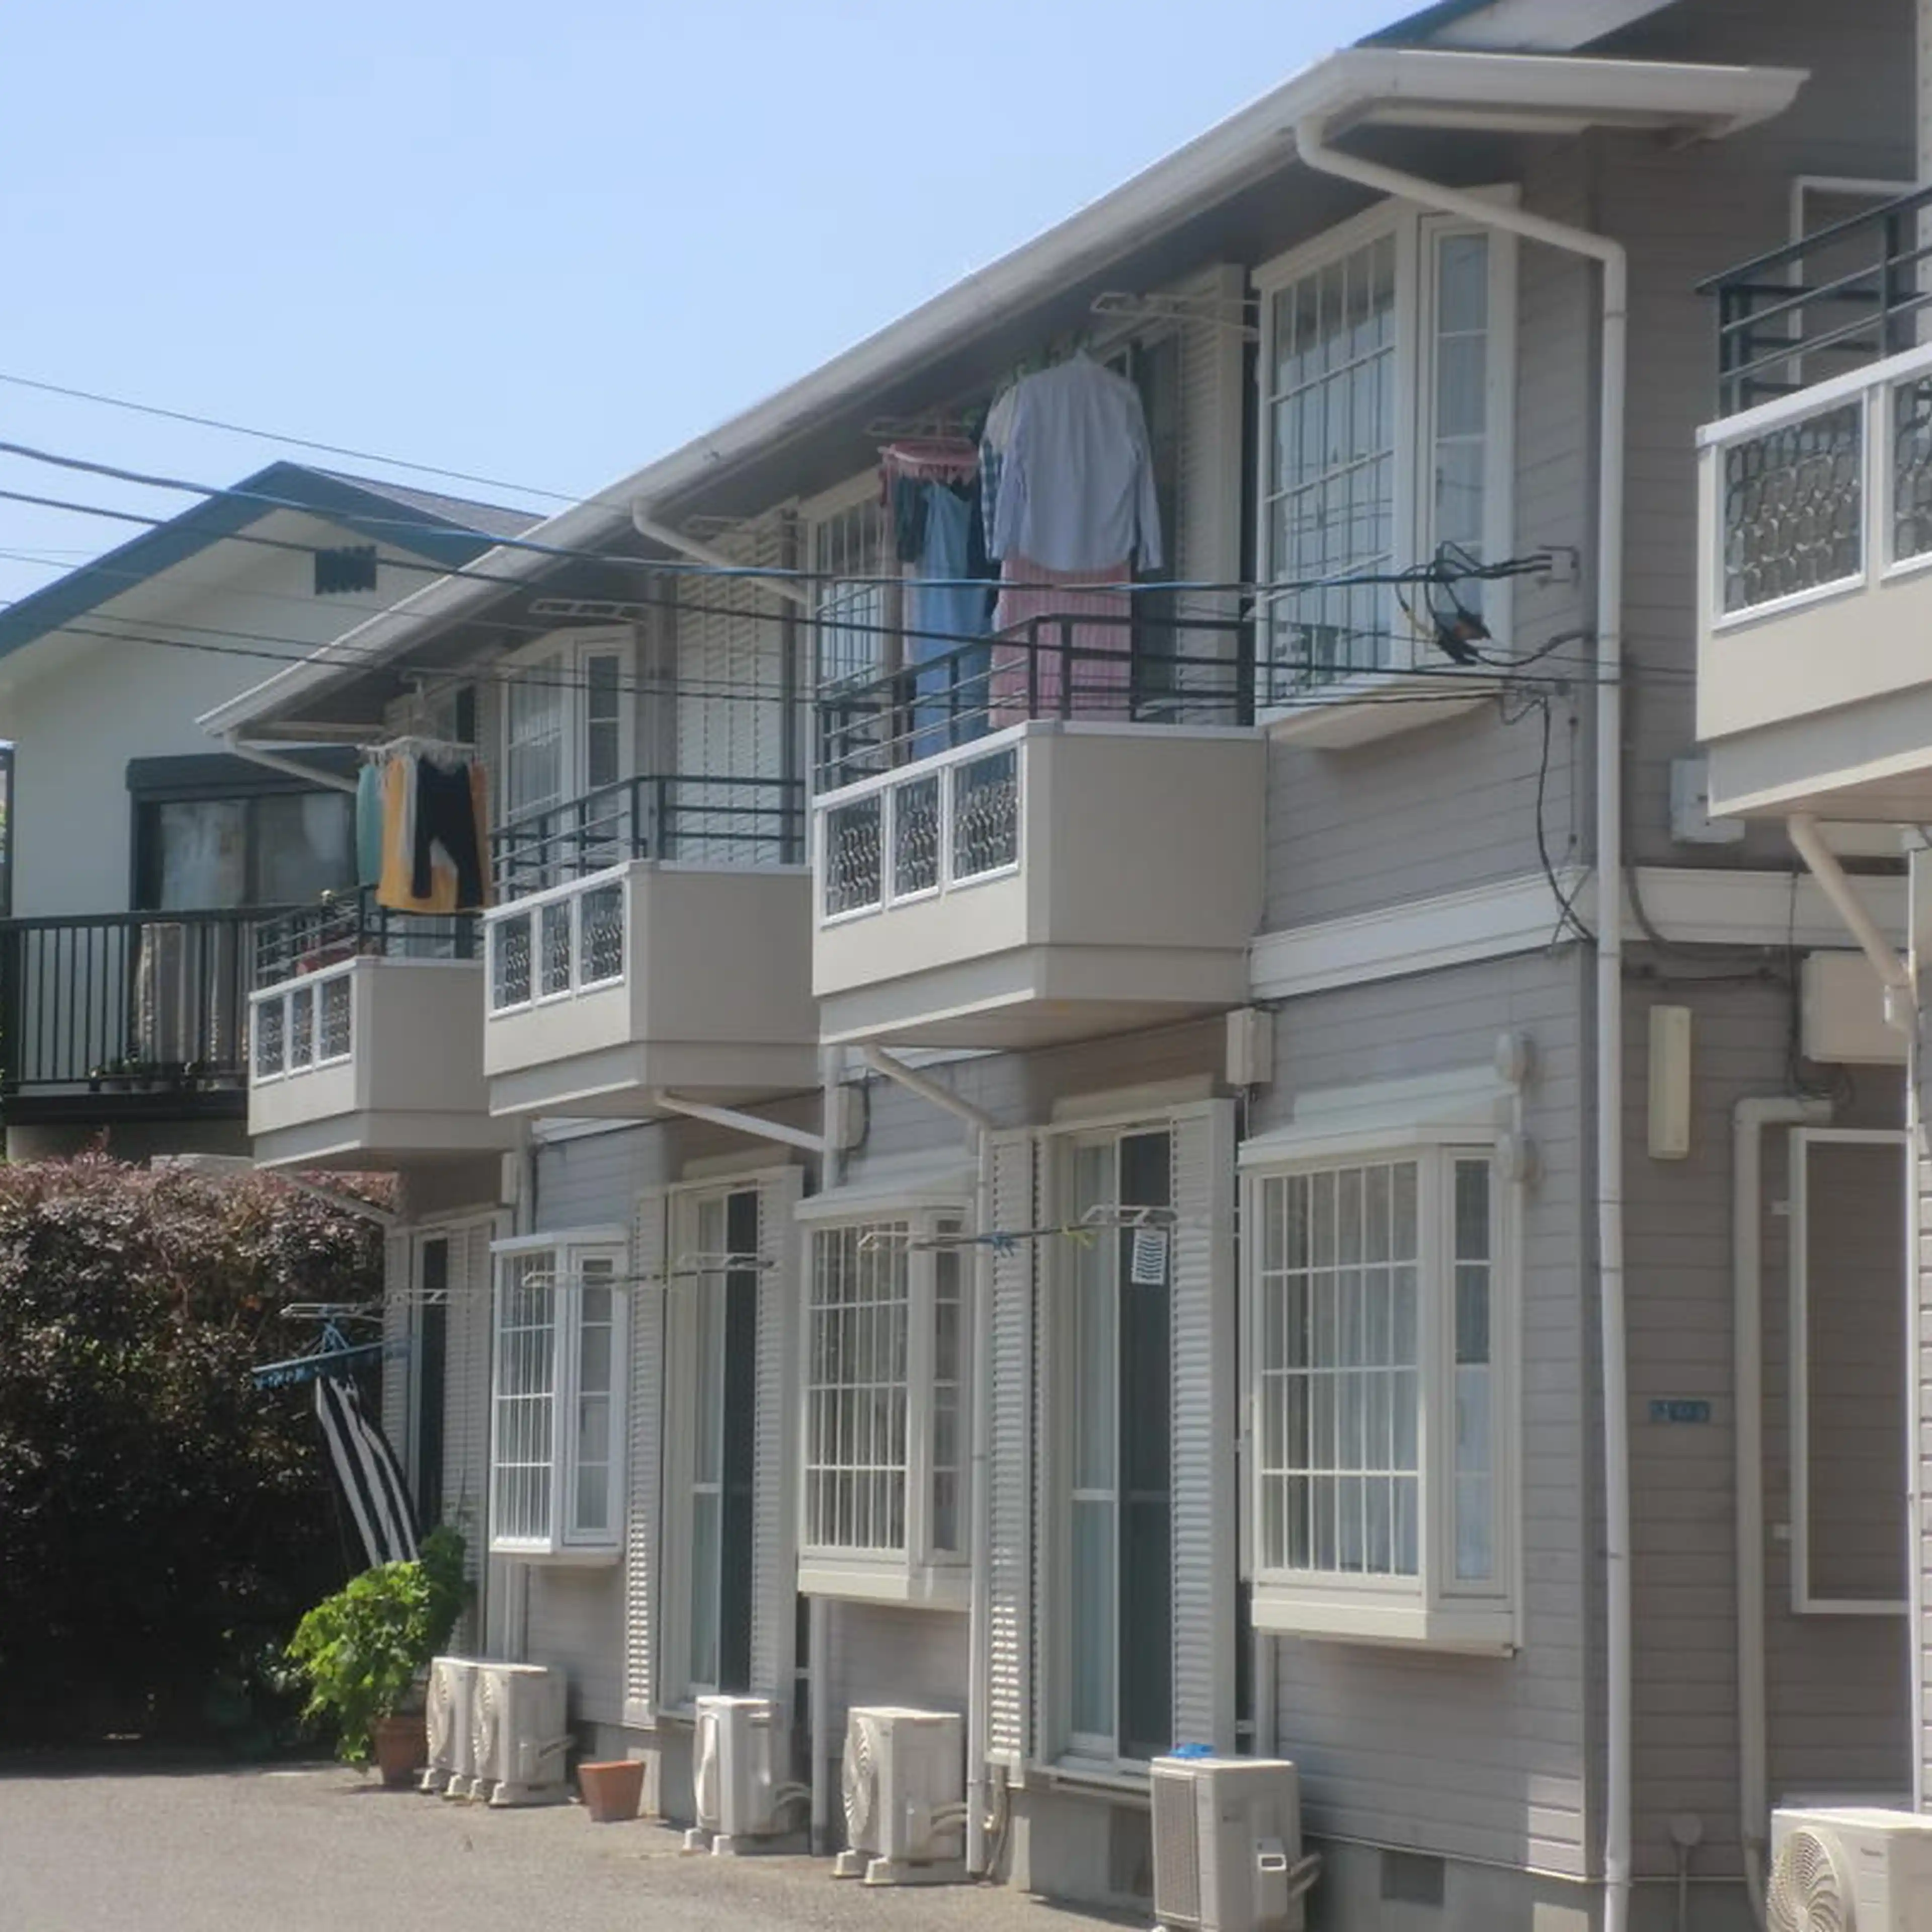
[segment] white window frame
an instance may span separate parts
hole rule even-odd
[[[1072,1772],[1139,1778],[1148,1761],[1122,1756],[1115,1741],[1074,1730],[1072,1650],[1082,1634],[1074,1628],[1072,1535],[1076,1466],[1074,1378],[1078,1366],[1073,1315],[1076,1264],[1065,1247],[1050,1243],[1040,1258],[1046,1303],[1040,1387],[1051,1395],[1040,1420],[1051,1467],[1050,1544],[1040,1558],[1051,1592],[1048,1756]],[[1078,1150],[1102,1145],[1113,1149],[1117,1164],[1120,1142],[1138,1135],[1163,1135],[1168,1138],[1170,1174],[1183,1117],[1177,1112],[1112,1112],[1104,1106],[1089,1117],[1076,1108],[1060,1117],[1043,1145],[1046,1198],[1055,1204],[1052,1220],[1070,1220],[1074,1210]],[[1112,1498],[1114,1508],[1114,1551],[1118,1571],[1123,1473],[1117,1439]],[[1114,1604],[1115,1726],[1117,1738],[1123,1722],[1118,1699],[1120,1601],[1117,1586]],[[1174,1291],[1171,1222],[1168,1267],[1171,1322]],[[1118,1390],[1120,1338],[1117,1320],[1112,1369]],[[1170,1402],[1170,1534],[1172,1518],[1173,1415]],[[1178,1561],[1170,1551],[1170,1580],[1178,1574]],[[1172,1379],[1172,1336],[1169,1330],[1169,1383]]]
[[[1814,1144],[1894,1148],[1904,1164],[1906,1221],[1902,1235],[1908,1256],[1915,1248],[1912,1138],[1906,1130],[1800,1126],[1790,1136],[1788,1358],[1787,1394],[1792,1607],[1798,1616],[1890,1617],[1910,1614],[1907,1600],[1838,1596],[1814,1590],[1811,1571],[1810,1274],[1809,1210],[1810,1193],[1808,1150]],[[1906,1430],[1915,1408],[1908,1404]]]
[[[958,1550],[933,1546],[932,1501],[937,1416],[933,1396],[940,1258],[937,1249],[915,1246],[907,1250],[907,1422],[904,1548],[858,1548],[812,1542],[808,1484],[815,1462],[812,1444],[815,1268],[819,1237],[840,1231],[904,1225],[914,1243],[931,1240],[947,1224],[964,1233],[970,1225],[966,1195],[963,1189],[866,1196],[862,1200],[844,1199],[848,1190],[807,1200],[797,1210],[802,1236],[799,1363],[800,1475],[797,1494],[800,1592],[803,1594],[955,1609],[966,1606],[970,1588],[970,1470],[968,1447],[971,1412],[970,1335],[975,1274],[970,1246],[954,1247],[949,1256],[958,1285],[958,1353],[954,1458],[957,1486],[954,1514]]]
[[[823,632],[837,630],[837,619],[827,614],[830,606],[864,595],[856,579],[814,578],[812,593],[813,599],[810,680],[814,692],[851,682],[862,684],[896,668],[899,660],[899,638],[903,618],[903,594],[898,584],[882,581],[875,586],[875,614],[860,620],[880,626],[872,638],[870,664],[862,670],[855,668],[827,682],[819,653]],[[820,547],[829,530],[855,512],[873,509],[880,518],[880,549],[874,569],[862,574],[886,579],[903,574],[894,546],[892,505],[880,505],[879,472],[874,467],[801,503],[799,509],[810,568],[819,572]]]
[[[636,774],[636,638],[629,626],[555,630],[506,656],[502,662],[503,690],[497,730],[500,800],[499,817],[556,810],[590,790],[588,667],[593,659],[613,656],[617,660],[617,782]],[[562,752],[559,797],[550,806],[512,806],[510,796],[510,735],[513,694],[522,676],[532,678],[546,669],[560,686],[556,693],[562,715]],[[554,657],[554,670],[545,664]]]
[[[694,1548],[696,1426],[700,1410],[697,1394],[699,1373],[698,1297],[724,1293],[724,1271],[691,1274],[704,1205],[712,1200],[722,1203],[728,1220],[730,1198],[748,1192],[762,1199],[772,1175],[766,1168],[680,1184],[664,1191],[671,1266],[665,1280],[663,1484],[659,1546],[668,1551]],[[682,1715],[694,1710],[694,1698],[720,1688],[694,1676],[689,1565],[668,1565],[663,1581],[659,1707],[668,1713]],[[722,1379],[716,1394],[722,1428],[724,1390]],[[723,1472],[720,1466],[721,1567]]]
[[[1389,1106],[1370,1103],[1350,1120],[1347,1108],[1316,1108],[1305,1131],[1292,1126],[1252,1142],[1241,1152],[1241,1317],[1247,1414],[1246,1514],[1256,1629],[1275,1634],[1483,1652],[1512,1651],[1520,1644],[1520,1340],[1523,1145],[1510,1119],[1509,1094],[1472,1083],[1464,1102],[1433,1079],[1392,1084],[1420,1090]],[[1261,1434],[1266,1418],[1263,1358],[1264,1214],[1269,1184],[1293,1175],[1412,1160],[1418,1162],[1418,1570],[1414,1577],[1294,1570],[1267,1565]],[[1493,1575],[1479,1584],[1454,1577],[1454,1350],[1450,1183],[1455,1161],[1473,1157],[1489,1160],[1492,1255],[1490,1261]]]
[[[1394,557],[1396,568],[1426,564],[1436,549],[1430,453],[1433,448],[1436,244],[1454,234],[1483,234],[1488,241],[1488,343],[1483,550],[1490,560],[1510,556],[1515,548],[1515,391],[1517,373],[1517,254],[1515,236],[1508,232],[1388,200],[1260,266],[1252,276],[1261,311],[1262,349],[1256,363],[1258,411],[1256,482],[1257,575],[1264,586],[1274,578],[1270,475],[1276,295],[1309,274],[1387,236],[1396,242]],[[1296,688],[1292,703],[1257,703],[1258,722],[1293,718],[1311,704],[1361,703],[1388,689],[1394,676],[1421,668],[1446,673],[1456,668],[1425,637],[1406,635],[1406,623],[1391,592],[1385,597],[1393,634],[1386,663],[1379,668],[1309,682]],[[1507,650],[1511,630],[1510,585],[1504,578],[1482,586],[1484,616],[1499,650]],[[1274,674],[1264,590],[1255,641],[1258,684],[1264,698]],[[1514,185],[1480,190],[1500,205],[1513,205],[1520,196]],[[1427,622],[1421,602],[1410,596],[1418,622]]]
[[[616,1561],[623,1546],[627,1462],[626,1394],[628,1379],[629,1234],[622,1228],[602,1227],[493,1241],[492,1361],[489,1508],[491,1554],[554,1562],[603,1563]],[[502,1340],[505,1292],[514,1261],[549,1256],[551,1305],[550,1443],[546,1534],[525,1537],[500,1532],[496,1496],[505,1370]],[[581,1295],[586,1264],[608,1268],[608,1278],[592,1284],[610,1288],[609,1479],[604,1524],[580,1526],[569,1520],[578,1472],[578,1432],[574,1424],[580,1382]]]

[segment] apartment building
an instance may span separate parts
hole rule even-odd
[[[388,1403],[418,1479],[488,1546],[484,1627],[492,1652],[560,1666],[586,1748],[646,1756],[658,1808],[691,1816],[694,1698],[740,1689],[778,1700],[819,1843],[837,1840],[838,1756],[853,1706],[911,1704],[964,1717],[970,1864],[1052,1896],[1121,1904],[1148,1890],[1148,1760],[1181,1743],[1292,1757],[1324,1869],[1314,1909],[1327,1926],[1666,1924],[1745,1925],[1774,1801],[1798,1790],[1906,1798],[1916,1780],[1895,1305],[1905,1261],[1903,1052],[1840,912],[1839,872],[1800,868],[1780,828],[1711,818],[1692,704],[1714,537],[1699,552],[1698,439],[1716,376],[1708,278],[1909,183],[1916,162],[1910,6],[1482,0],[1433,8],[1298,75],[1136,180],[771,398],[208,715],[242,748],[434,733],[474,743],[495,799],[494,896],[473,947],[394,927],[259,987],[249,1114],[258,1160],[398,1170],[410,1226],[392,1253],[393,1332],[419,1342]],[[973,442],[1010,388],[1082,356],[1137,399],[1142,566],[1130,606],[1044,596],[991,638],[934,622],[923,598],[964,580],[900,562],[881,445]],[[1872,938],[1903,937],[1902,866],[1832,789],[1815,844],[1864,868]],[[1785,579],[1840,553],[1801,514],[1769,543],[1797,626],[1838,579]],[[1784,701],[1727,631],[1737,669],[1741,704]]]

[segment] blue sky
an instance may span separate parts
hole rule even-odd
[[[701,4],[344,0],[320,10],[208,0],[138,8],[104,0],[9,0],[0,28],[7,109],[0,119],[0,370],[572,494],[587,494],[728,415],[1072,211],[1317,57],[1407,10],[1394,0],[986,0],[970,8],[826,0],[701,0]],[[0,439],[216,484],[233,481],[277,454],[271,445],[0,385]],[[0,500],[0,598],[16,598],[132,532],[130,527]],[[0,458],[0,487],[171,514],[191,501]]]

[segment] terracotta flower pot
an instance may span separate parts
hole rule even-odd
[[[636,1819],[640,1812],[644,1766],[640,1760],[582,1762],[577,1769],[581,1798],[593,1822],[606,1822]]]
[[[394,1789],[410,1784],[414,1774],[424,1766],[428,1760],[426,1719],[422,1713],[392,1716],[378,1718],[371,1728],[375,1758],[385,1787]]]

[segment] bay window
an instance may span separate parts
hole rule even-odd
[[[961,1208],[913,1204],[853,1218],[822,1218],[826,1196],[800,1210],[808,1222],[805,1268],[804,1442],[801,1525],[801,1589],[806,1593],[951,1604],[964,1602],[969,1515],[967,1490],[968,1250],[959,1245],[965,1222]]]
[[[1493,562],[1510,550],[1514,282],[1514,242],[1498,232],[1394,206],[1372,210],[1258,272],[1263,317],[1259,552],[1264,590],[1258,638],[1258,706],[1278,713],[1312,697],[1364,697],[1418,663],[1447,669],[1432,645],[1430,591],[1361,581],[1462,556]],[[1453,585],[1454,598],[1501,637],[1507,615],[1504,586],[1464,580]]]
[[[1251,1493],[1256,1627],[1281,1632],[1471,1648],[1506,1648],[1513,1639],[1512,1192],[1502,1175],[1496,1138],[1418,1137],[1294,1156],[1250,1144],[1244,1228],[1252,1436]]]
[[[535,1237],[496,1244],[490,1523],[491,1549],[495,1554],[586,1561],[614,1558],[621,1546],[623,1515],[623,1400],[628,1301],[623,1232],[601,1230],[564,1238]]]

